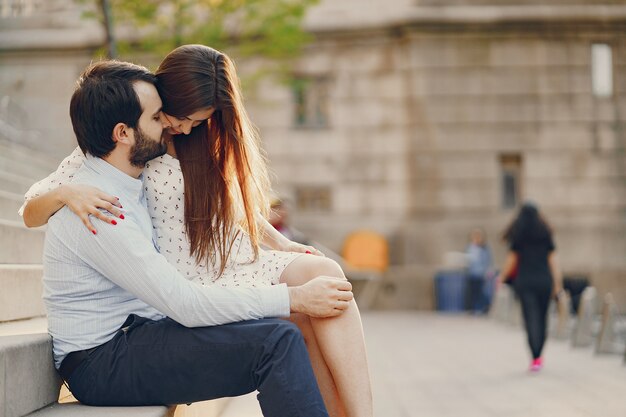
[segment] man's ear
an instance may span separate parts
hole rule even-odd
[[[115,143],[121,143],[125,144],[132,145],[132,141],[134,136],[133,133],[133,129],[129,128],[125,123],[119,123],[114,126],[112,134],[112,138]]]

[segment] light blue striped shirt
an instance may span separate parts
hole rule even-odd
[[[226,288],[219,286],[203,286],[186,280],[156,249],[153,242],[153,230],[143,194],[142,180],[131,177],[101,159],[88,156],[84,164],[76,173],[72,182],[91,185],[118,197],[124,209],[125,219],[112,226],[92,217],[91,221],[97,228],[97,236],[90,233],[78,217],[65,206],[48,221],[44,251],[44,299],[48,314],[49,332],[53,339],[54,358],[57,369],[68,353],[101,345],[111,339],[130,313],[156,320],[167,316],[187,327],[211,326],[245,320],[289,315],[289,295],[285,284],[256,288]]]

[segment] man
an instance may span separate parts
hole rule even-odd
[[[70,114],[79,145],[87,156],[85,163],[75,174],[73,182],[95,186],[124,200],[125,220],[113,228],[103,226],[95,236],[90,234],[79,219],[66,206],[49,219],[44,252],[44,293],[57,368],[77,399],[89,405],[127,405],[180,404],[258,391],[263,414],[274,416],[327,416],[302,337],[294,325],[284,320],[264,317],[286,317],[293,311],[319,317],[337,315],[336,300],[352,297],[350,284],[343,280],[321,277],[299,287],[274,286],[261,288],[229,289],[216,286],[205,287],[185,280],[156,250],[152,241],[152,225],[145,203],[140,175],[146,162],[165,153],[166,147],[161,138],[162,128],[161,101],[154,86],[155,78],[145,68],[124,62],[104,61],[92,65],[82,74],[71,101]]]

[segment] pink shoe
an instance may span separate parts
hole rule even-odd
[[[537,372],[541,370],[543,366],[542,359],[541,357],[533,360],[529,368],[529,371],[533,372]]]

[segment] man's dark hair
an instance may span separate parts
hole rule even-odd
[[[144,67],[130,63],[110,60],[93,63],[83,72],[78,80],[77,85],[70,102],[70,115],[73,127],[79,146],[83,152],[98,157],[104,157],[110,154],[115,147],[112,135],[114,126],[119,123],[123,123],[132,128],[137,128],[139,119],[143,111],[138,97],[133,87],[133,82],[144,81],[152,84],[156,84],[156,78],[149,70]]]

